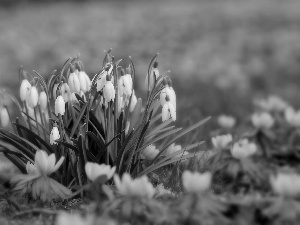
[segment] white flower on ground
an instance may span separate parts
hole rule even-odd
[[[193,173],[187,170],[183,172],[182,178],[182,182],[184,189],[188,192],[192,193],[196,193],[203,192],[209,189],[210,185],[211,185],[212,175],[209,171],[202,173],[197,172]]]
[[[80,90],[81,84],[77,75],[75,71],[71,73],[70,74],[68,80],[68,85],[70,89],[70,92],[72,93],[76,92],[74,93],[78,93]]]
[[[28,104],[28,106],[32,108],[32,109],[36,107],[38,102],[39,96],[37,88],[34,86],[32,86],[30,90],[28,95],[27,96],[26,101]]]
[[[153,160],[157,155],[157,153],[158,155],[160,151],[153,145],[151,145],[147,146],[142,152],[143,157],[144,156],[146,160]]]
[[[62,213],[59,213],[56,219],[56,225],[93,225],[95,224],[95,220],[94,216],[90,215],[85,217],[83,217],[79,214],[73,214],[64,212],[60,212]]]
[[[3,107],[1,110],[0,120],[1,122],[1,127],[7,127],[9,123],[10,119],[9,120],[9,115],[6,107]]]
[[[98,165],[100,164],[89,162],[87,162],[85,166],[85,171],[87,176],[91,181],[95,181],[99,176],[105,175],[107,178],[107,180],[110,180],[114,174],[116,169],[116,167],[111,167],[110,165],[102,164]]]
[[[293,173],[279,173],[275,176],[271,176],[270,178],[270,182],[273,190],[276,194],[284,196],[291,196],[289,197],[299,196],[300,194],[300,175]]]
[[[60,113],[60,115],[64,115],[65,111],[65,103],[64,98],[60,95],[56,98],[55,103],[55,114],[57,117]]]
[[[255,128],[262,129],[268,129],[272,127],[274,123],[274,119],[273,118],[269,113],[265,112],[261,113],[257,113],[253,114],[251,118],[252,124],[253,124]]]
[[[233,157],[239,159],[246,158],[255,154],[257,150],[257,146],[253,143],[251,143],[247,140],[249,139],[243,139],[236,143],[235,143],[231,149],[231,153]]]
[[[61,157],[59,161],[55,165],[56,158],[54,153],[48,156],[46,152],[42,150],[38,150],[35,155],[35,161],[34,165],[28,162],[26,168],[28,174],[24,174],[14,175],[10,180],[11,184],[15,185],[13,190],[22,193],[27,193],[31,192],[34,199],[39,198],[43,201],[50,201],[55,198],[59,198],[64,199],[70,195],[71,195],[71,191],[53,179],[48,176],[60,168],[64,160],[64,157]]]
[[[175,143],[173,143],[169,146],[168,146],[164,152],[164,155],[167,156],[168,156],[178,151],[182,150],[182,149],[181,145],[175,145]],[[174,158],[180,158],[186,155],[188,155],[188,153],[189,152],[185,151],[182,153],[178,154],[173,157]]]
[[[225,128],[229,129],[235,126],[236,122],[236,119],[234,117],[225,115],[220,115],[217,119],[218,124],[222,127]]]
[[[114,101],[115,97],[115,89],[113,84],[111,80],[111,76],[109,75],[107,75],[107,80],[103,88],[103,95],[105,102],[105,106],[107,107],[109,102],[112,101]]]
[[[169,119],[170,117],[174,122],[176,119],[176,112],[174,107],[170,101],[170,99],[168,95],[166,97],[166,103],[163,105],[162,110],[162,122],[163,122]]]
[[[230,143],[231,143],[233,139],[231,134],[226,134],[228,135],[222,135],[214,137],[212,137],[212,142],[215,148],[220,150],[225,149],[227,148]]]
[[[276,96],[270,96],[266,99],[263,99],[254,101],[254,104],[259,107],[263,110],[268,111],[275,111],[279,112],[283,111],[288,107],[289,107],[288,103],[287,103],[280,98]]]
[[[50,143],[51,145],[56,144],[58,143],[55,141],[60,139],[60,134],[58,128],[56,124],[54,124],[50,135]]]
[[[122,68],[121,73],[121,77],[119,79],[118,83],[119,95],[121,96],[125,95],[127,96],[131,96],[132,92],[132,87],[133,83],[132,78],[130,74],[125,74],[124,70]]]
[[[39,98],[38,102],[41,108],[41,109],[45,111],[47,108],[47,96],[45,91],[42,91],[39,96]]]
[[[82,92],[83,90],[83,93],[85,93],[90,90],[91,85],[91,81],[89,77],[86,73],[85,71],[79,71],[78,76],[80,84],[80,88]]]
[[[148,177],[144,175],[144,176],[134,179],[132,179],[130,175],[128,173],[124,173],[122,177],[122,179],[120,179],[118,175],[114,175],[114,182],[119,193],[124,196],[132,196],[143,197],[152,198],[155,193],[155,190],[152,184],[148,181]]]
[[[296,127],[300,127],[300,110],[296,111],[292,108],[290,107],[285,110],[285,115],[284,113],[286,121],[292,126]]]
[[[25,80],[22,80],[20,87],[20,98],[22,102],[24,102],[29,94],[29,93],[31,89],[31,85],[27,79],[23,79]]]

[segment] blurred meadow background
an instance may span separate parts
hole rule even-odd
[[[194,1],[162,0],[152,1],[148,0],[72,1],[41,1],[1,0],[0,17],[0,86],[10,89],[18,96],[18,70],[21,65],[28,71],[36,70],[46,77],[55,69],[60,68],[67,58],[80,55],[90,78],[100,69],[105,50],[112,48],[115,56],[123,59],[123,65],[128,65],[128,55],[132,56],[136,68],[137,78],[136,88],[140,97],[144,90],[144,81],[148,65],[152,57],[159,51],[159,68],[161,72],[169,70],[178,99],[178,125],[188,125],[200,119],[210,115],[214,118],[220,114],[229,114],[241,118],[246,116],[252,107],[253,99],[275,94],[299,107],[300,87],[300,2],[296,0],[202,0]],[[214,126],[214,119],[207,126]]]

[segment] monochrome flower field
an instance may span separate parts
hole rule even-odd
[[[239,224],[272,224],[295,224],[300,215],[299,190],[300,184],[298,160],[299,160],[299,111],[278,97],[273,96],[255,101],[256,110],[245,117],[245,121],[239,121],[233,116],[222,114],[215,118],[206,117],[186,128],[176,128],[177,113],[176,92],[172,85],[171,74],[159,70],[159,61],[157,54],[150,61],[146,78],[146,99],[139,98],[134,91],[137,74],[133,60],[129,57],[126,69],[121,66],[121,59],[117,60],[109,50],[105,54],[104,60],[97,73],[91,78],[85,71],[80,57],[70,58],[58,70],[54,70],[49,77],[44,77],[35,71],[31,74],[22,67],[19,72],[20,81],[19,100],[7,90],[1,89],[0,140],[0,150],[1,154],[0,169],[1,178],[6,185],[0,193],[5,199],[9,208],[19,216],[37,213],[47,216],[52,215],[51,222],[56,225],[67,224]],[[209,139],[204,140],[198,135],[197,130],[214,119],[219,128],[210,133]],[[248,219],[244,220],[246,210]]]

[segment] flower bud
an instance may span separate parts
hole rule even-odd
[[[9,118],[8,112],[6,108],[7,107],[3,107],[1,110],[1,118],[0,116],[1,120],[1,126],[3,127],[7,127],[9,123],[10,119]]]
[[[21,84],[20,89],[20,98],[22,102],[24,102],[29,94],[31,89],[31,85],[27,79],[24,79]]]
[[[55,141],[60,139],[60,134],[58,128],[56,124],[54,124],[54,125],[51,132],[50,137],[50,143],[51,145],[56,144],[58,143]]]
[[[32,86],[26,100],[28,104],[29,107],[34,108],[36,107],[38,102],[39,96],[37,88],[34,86]]]
[[[47,96],[45,91],[42,91],[39,96],[39,104],[41,108],[41,109],[45,111],[47,108]]]
[[[65,102],[63,97],[61,96],[63,95],[60,95],[56,98],[55,103],[55,114],[57,117],[60,113],[60,115],[64,115],[65,111]]]
[[[76,73],[75,72],[71,72],[73,73],[70,73],[68,80],[68,83],[71,93],[75,93],[73,92],[78,93],[80,90],[81,84],[79,79]]]

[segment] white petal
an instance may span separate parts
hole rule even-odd
[[[48,163],[48,156],[46,152],[42,150],[38,151],[37,151],[35,155],[35,165],[39,173],[45,175],[47,173]]]

